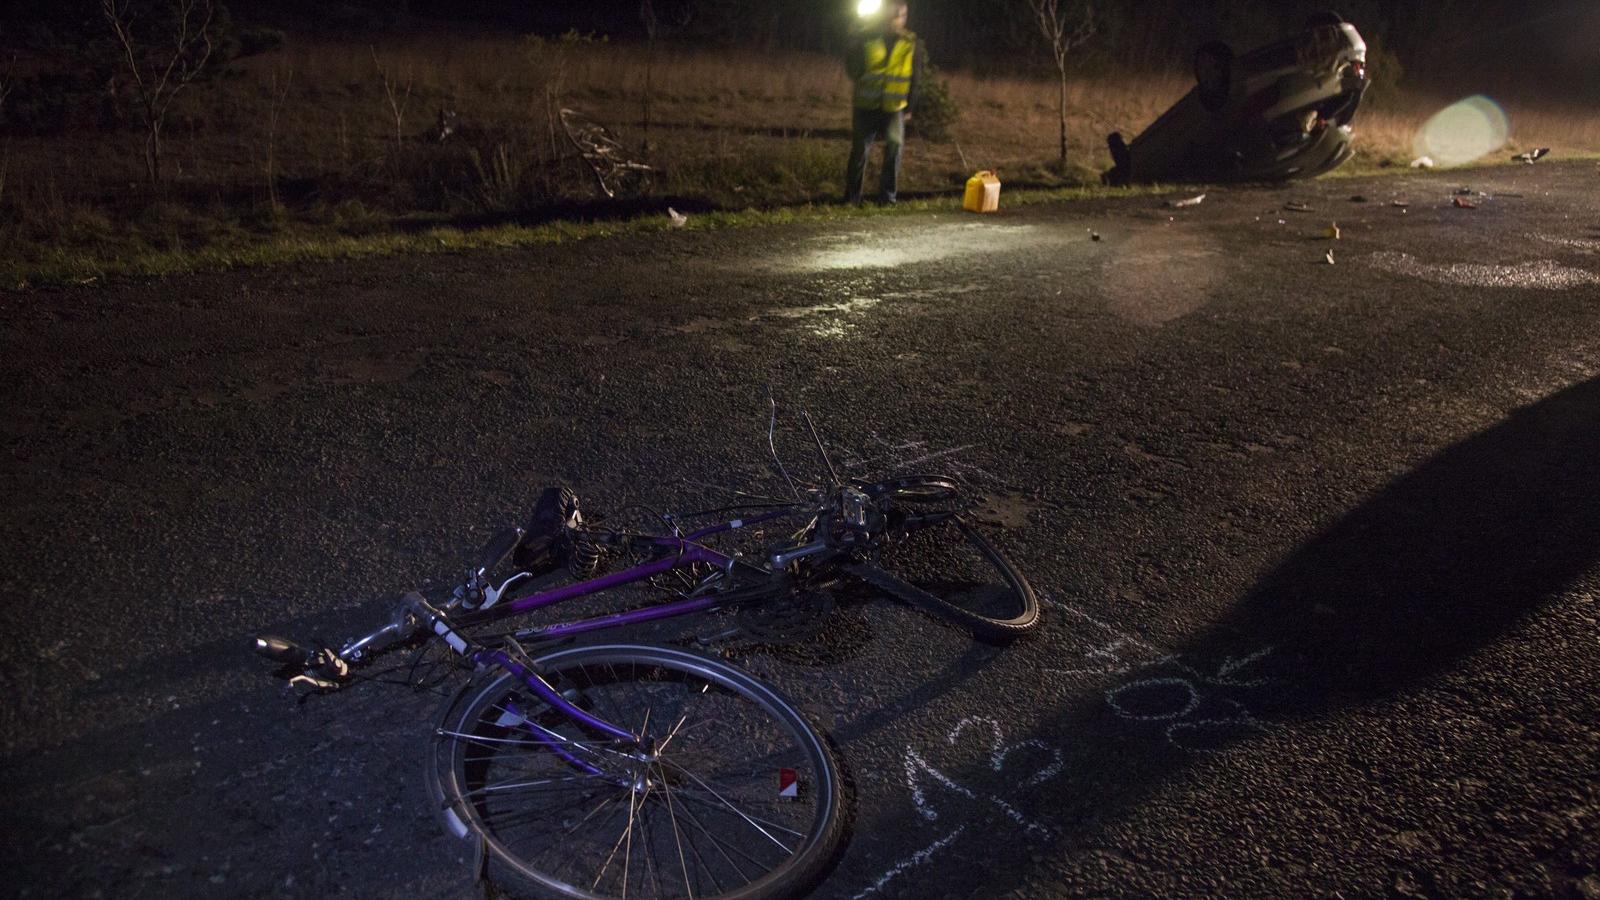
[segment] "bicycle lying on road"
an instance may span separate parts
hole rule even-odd
[[[745,611],[790,603],[851,578],[958,623],[985,640],[1008,640],[1037,625],[1040,607],[1026,579],[971,521],[972,499],[953,478],[925,475],[845,482],[833,473],[831,485],[786,502],[770,499],[675,517],[650,514],[661,529],[625,527],[582,514],[576,495],[561,487],[544,491],[527,528],[506,529],[492,537],[465,580],[440,602],[409,593],[382,627],[335,650],[268,636],[256,637],[256,651],[280,664],[279,675],[319,693],[344,687],[381,652],[438,638],[474,676],[447,703],[429,742],[427,775],[441,817],[456,836],[477,841],[478,859],[555,896],[782,897],[807,889],[828,866],[843,836],[842,783],[836,754],[802,715],[774,689],[726,662],[676,647],[613,643],[560,645],[580,635],[717,610]],[[649,586],[663,595],[654,602],[563,622],[511,625],[514,619],[585,597],[606,596],[625,586]],[[710,542],[775,530],[783,535],[752,552],[714,550]],[[687,531],[688,520],[744,513]],[[518,596],[552,576],[566,583]]]

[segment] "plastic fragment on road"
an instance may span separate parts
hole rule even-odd
[[[1551,148],[1547,147],[1533,149],[1521,154],[1515,155],[1510,159],[1514,162],[1522,162],[1528,164],[1532,164],[1550,153]]]
[[[670,206],[667,211],[673,227],[678,228],[685,227],[688,222],[688,217],[678,212]]]
[[[1090,228],[1089,230],[1091,241],[1095,242],[1099,242],[1101,239],[1101,235],[1096,231]]]
[[[1329,249],[1326,253],[1325,258],[1327,265],[1335,265],[1335,259],[1333,250]]]
[[[1332,240],[1341,240],[1341,230],[1335,221],[1329,225],[1323,232],[1323,237]]]
[[[970,212],[981,213],[998,212],[1002,184],[994,171],[983,170],[976,173],[967,180],[962,207]]]
[[[1186,208],[1200,205],[1205,199],[1208,194],[1200,194],[1193,197],[1177,200],[1169,201],[1168,206],[1172,208]]]
[[[1453,198],[1452,204],[1455,208],[1468,209],[1478,209],[1478,203],[1460,196]]]
[[[1433,168],[1435,164],[1431,157],[1424,155],[1413,160],[1410,164],[1410,168],[1429,169]]]
[[[1306,203],[1298,201],[1290,201],[1285,203],[1283,208],[1288,211],[1295,212],[1309,212],[1312,208]]]
[[[1399,200],[1395,200],[1390,203],[1392,207],[1404,209],[1409,206],[1409,201]]]

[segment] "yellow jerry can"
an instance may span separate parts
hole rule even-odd
[[[986,213],[998,211],[1001,186],[1001,182],[993,171],[985,170],[976,173],[967,181],[963,205],[965,209],[973,212]]]

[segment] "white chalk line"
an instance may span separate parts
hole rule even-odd
[[[1106,633],[1110,642],[1090,648],[1083,656],[1084,661],[1105,661],[1085,668],[1048,668],[1043,671],[1064,675],[1115,677],[1156,669],[1168,669],[1176,673],[1127,681],[1105,690],[1105,702],[1122,719],[1134,722],[1167,722],[1163,737],[1173,746],[1190,752],[1223,753],[1225,749],[1190,746],[1185,737],[1209,729],[1234,727],[1264,732],[1271,727],[1259,721],[1239,701],[1203,694],[1201,686],[1225,688],[1255,688],[1268,684],[1272,679],[1241,677],[1242,673],[1274,652],[1270,646],[1245,656],[1225,658],[1212,675],[1149,643],[1125,633],[1045,592],[1040,598],[1053,608],[1081,620]],[[1159,712],[1141,711],[1126,704],[1129,692],[1148,691],[1152,689],[1177,689],[1183,698],[1182,706]],[[1225,703],[1238,711],[1231,716],[1192,718],[1209,703]],[[1147,653],[1150,658],[1142,660],[1137,656]]]
[[[948,846],[964,833],[966,826],[962,824],[950,833],[897,864],[885,872],[870,886],[853,896],[852,900],[859,900],[881,891],[886,884],[906,871],[927,862],[938,852]]]
[[[1010,745],[1004,744],[1004,735],[997,720],[984,717],[970,717],[962,719],[947,736],[947,743],[954,745],[965,730],[971,725],[982,724],[989,726],[992,739],[990,743],[990,767],[995,772],[1002,771],[1006,758],[1014,751],[1029,748],[1039,749],[1052,757],[1052,762],[1038,771],[1035,775],[1023,783],[1024,788],[1034,786],[1058,775],[1064,767],[1064,756],[1060,748],[1052,747],[1037,739],[1031,739]]]

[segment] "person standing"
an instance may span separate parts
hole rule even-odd
[[[865,28],[846,55],[846,69],[854,85],[851,152],[847,166],[845,200],[849,203],[860,203],[867,159],[873,142],[881,136],[884,142],[878,201],[888,206],[896,201],[899,164],[906,126],[916,101],[926,53],[915,34],[907,29],[909,9],[906,0],[888,0],[879,18]]]

